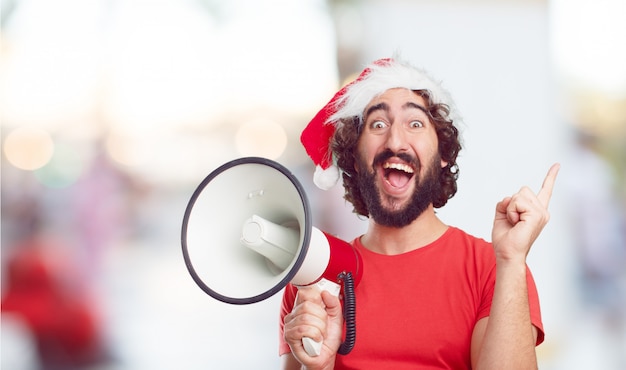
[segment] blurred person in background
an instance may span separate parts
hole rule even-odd
[[[19,242],[3,253],[6,269],[1,308],[3,315],[10,314],[12,318],[20,321],[31,332],[41,370],[62,370],[85,369],[89,366],[103,363],[106,357],[98,313],[85,288],[71,256],[67,254],[67,248],[52,237],[36,231],[29,237]]]
[[[356,80],[339,91],[302,132],[302,143],[316,165],[315,182],[320,188],[330,188],[342,176],[346,199],[352,203],[356,214],[369,218],[368,231],[351,243],[363,257],[363,276],[355,290],[357,341],[350,354],[337,356],[343,333],[343,320],[340,299],[328,293],[312,289],[298,289],[290,285],[285,290],[281,310],[280,351],[285,369],[404,369],[427,368],[467,369],[528,369],[537,367],[535,347],[545,339],[535,283],[526,264],[526,255],[550,217],[547,210],[559,165],[551,167],[538,194],[525,187],[496,205],[491,243],[474,237],[457,228],[444,224],[434,212],[455,194],[458,171],[456,159],[461,147],[457,125],[458,113],[448,93],[424,72],[396,59],[383,59],[370,64]],[[324,342],[319,356],[310,356],[303,348],[302,337]]]
[[[616,177],[609,163],[598,152],[601,142],[600,138],[588,131],[581,129],[575,132],[575,144],[568,173],[564,180],[568,191],[569,203],[573,208],[567,213],[571,216],[578,255],[579,291],[584,315],[590,322],[599,321],[602,329],[610,334],[616,346],[617,359],[621,364],[621,368],[626,365],[626,219],[623,205],[616,191]]]
[[[97,287],[101,283],[97,280],[102,277],[103,263],[109,251],[124,242],[131,232],[137,232],[139,219],[136,214],[137,206],[144,189],[135,178],[114,163],[107,153],[103,142],[99,141],[95,145],[95,154],[85,171],[73,186],[69,199],[71,219],[76,239],[76,244],[80,246],[79,250],[83,275],[86,279],[90,279],[93,285]]]

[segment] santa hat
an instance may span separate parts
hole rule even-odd
[[[320,188],[326,190],[338,183],[340,173],[333,160],[330,143],[336,128],[344,118],[361,117],[366,106],[377,96],[392,88],[404,88],[412,90],[428,90],[434,103],[446,104],[450,110],[449,119],[455,120],[456,110],[449,94],[440,84],[434,80],[424,71],[395,59],[388,58],[375,61],[366,68],[356,79],[339,90],[334,96],[314,117],[303,131],[301,135],[301,141],[307,153],[316,166],[314,177],[314,183]]]

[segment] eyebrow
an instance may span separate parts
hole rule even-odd
[[[410,102],[408,102],[403,105],[403,108],[413,108],[418,109],[422,111],[426,114],[428,114],[426,107],[424,107],[416,103]]]
[[[367,109],[364,115],[364,119],[367,120],[367,117],[371,114],[377,111],[382,110],[386,112],[388,112],[390,108],[389,108],[388,104],[382,102],[380,103],[372,106]],[[418,104],[411,102],[407,102],[401,107],[404,109],[411,108],[420,110],[426,114],[428,114],[428,112],[426,108]]]

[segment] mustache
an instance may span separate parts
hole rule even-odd
[[[374,157],[373,164],[374,168],[381,165],[389,159],[395,157],[400,159],[408,163],[417,170],[421,167],[420,160],[407,153],[402,152],[400,153],[396,153],[389,149],[385,149],[384,151],[378,154]]]

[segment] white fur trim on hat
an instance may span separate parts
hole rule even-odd
[[[340,172],[338,168],[334,165],[332,165],[326,169],[324,169],[319,165],[315,167],[314,180],[314,184],[319,188],[323,190],[327,190],[334,186],[339,181]]]
[[[456,121],[458,119],[455,105],[449,93],[442,87],[441,83],[436,81],[424,71],[408,64],[394,59],[387,63],[379,64],[374,63],[369,66],[370,72],[359,81],[348,87],[345,94],[335,102],[337,111],[328,119],[327,123],[335,123],[344,118],[353,117],[362,117],[365,107],[376,97],[388,90],[394,88],[405,88],[411,90],[429,90],[433,102],[447,104],[450,110],[450,118]]]

